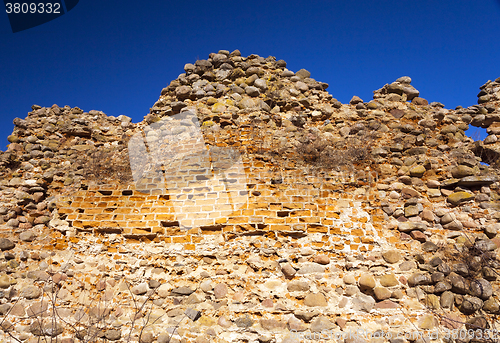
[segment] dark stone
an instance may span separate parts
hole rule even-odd
[[[452,291],[459,294],[467,294],[469,290],[469,286],[467,282],[463,277],[459,275],[454,272],[451,272],[447,278],[449,283],[452,285]]]
[[[482,300],[486,300],[492,296],[493,290],[492,286],[491,285],[487,280],[483,279],[475,279],[477,280],[473,280],[470,284],[470,294],[473,296],[481,298]]]
[[[434,293],[435,293],[439,294],[452,289],[452,287],[450,283],[445,281],[441,281],[436,284],[434,288]]]
[[[403,117],[405,113],[404,112],[403,110],[397,109],[393,109],[389,112],[397,119],[399,119]]]
[[[105,330],[104,336],[107,337],[105,338],[111,341],[119,340],[121,337],[121,331],[116,329]]]
[[[238,327],[243,328],[247,328],[251,327],[254,323],[254,319],[253,321],[248,314],[243,317],[240,317],[235,320],[235,323]]]
[[[466,314],[471,314],[479,310],[483,307],[483,301],[479,298],[467,295],[465,295],[463,299],[462,303],[460,306],[460,311]]]
[[[450,291],[446,291],[444,292],[443,292],[440,298],[440,304],[442,308],[449,308],[451,309],[453,307],[455,295]]]
[[[15,243],[14,243],[10,240],[6,238],[0,238],[0,250],[4,251],[13,249],[15,247]]]
[[[436,244],[430,241],[428,241],[421,245],[422,250],[426,252],[433,252],[437,250],[438,250],[438,248]]]
[[[291,281],[287,286],[287,290],[290,292],[298,292],[307,291],[310,289],[310,285],[305,281]]]
[[[489,185],[498,181],[498,177],[491,175],[488,175],[484,176],[469,176],[461,178],[458,183],[459,186],[468,187],[476,187],[484,185]]]
[[[172,290],[171,293],[172,296],[179,296],[177,295],[186,296],[191,294],[196,290],[193,290],[190,288],[186,286],[182,286],[184,287],[179,287]]]
[[[408,278],[408,285],[411,287],[413,287],[421,285],[427,285],[431,283],[431,280],[427,274],[415,273]]]

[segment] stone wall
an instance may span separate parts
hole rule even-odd
[[[288,343],[319,339],[349,343],[421,342],[413,337],[394,339],[399,334],[425,335],[428,330],[442,334],[436,341],[448,343],[445,330],[493,328],[500,310],[499,256],[500,204],[499,160],[500,78],[482,85],[477,105],[447,109],[439,102],[428,103],[412,85],[410,77],[404,76],[374,92],[373,100],[365,101],[354,95],[349,104],[342,104],[326,91],[328,84],[314,80],[307,70],[288,71],[285,61],[221,50],[207,59],[185,64],[185,72],[161,91],[161,95],[142,122],[133,124],[127,116],[112,117],[95,110],[86,112],[77,107],[33,107],[24,120],[16,117],[8,151],[0,153],[0,334],[2,341],[18,340],[31,343],[54,338],[64,343],[103,340],[123,342],[265,342]],[[487,128],[488,138],[475,142],[464,134],[470,125]],[[378,332],[378,339],[366,334]]]
[[[239,198],[218,195],[226,190],[203,192],[206,185],[190,185],[182,195],[175,195],[175,200],[182,201],[182,206],[174,206],[172,196],[167,192],[159,194],[147,194],[130,186],[123,190],[120,186],[96,186],[58,199],[58,216],[77,230],[98,233],[119,233],[128,238],[143,238],[170,243],[181,244],[185,250],[197,250],[215,239],[219,241],[231,241],[245,235],[264,235],[268,237],[287,237],[293,240],[311,241],[314,246],[340,251],[371,251],[374,247],[374,241],[383,239],[377,231],[383,218],[381,209],[373,208],[375,179],[363,181],[355,178],[364,174],[334,173],[327,175],[314,175],[295,170],[272,171],[272,165],[257,161],[245,163],[245,174],[247,183]],[[200,226],[195,223],[191,228],[183,228],[180,222],[186,216],[202,219]],[[212,222],[207,223],[206,217],[212,218]]]

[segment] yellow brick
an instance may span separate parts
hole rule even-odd
[[[251,209],[263,209],[267,208],[267,205],[265,203],[261,202],[257,203],[252,203],[248,205],[248,208]]]
[[[169,236],[184,235],[185,235],[185,231],[180,229],[181,228],[175,227],[167,227],[169,228],[165,228],[165,235]]]
[[[189,214],[181,213],[177,213],[175,216],[176,220],[181,221],[185,219],[188,219],[189,218]]]
[[[206,199],[202,200],[196,200],[196,205],[213,205],[217,202],[213,199]]]
[[[168,206],[157,206],[159,207],[154,207],[151,209],[151,213],[170,213],[170,207]]]
[[[331,229],[330,227],[330,234],[342,234],[342,232],[341,228],[336,227],[332,227]]]
[[[68,208],[60,208],[59,210],[58,208],[58,213],[61,214],[73,213],[74,211],[74,209]]]
[[[196,236],[192,236],[191,239],[193,243],[202,243],[203,239],[202,237]]]
[[[231,217],[230,219],[229,217],[227,223],[230,224],[239,224],[246,223],[248,222],[248,218],[242,217]]]
[[[88,221],[89,220],[93,220],[94,216],[92,215],[82,214],[78,214],[78,219],[80,220],[84,220]]]
[[[231,205],[227,205],[228,204],[224,205],[219,205],[217,208],[218,210],[223,211],[231,211],[233,210],[233,206]]]
[[[276,216],[276,212],[275,211],[265,210],[264,210],[259,209],[255,210],[255,215],[268,216]]]
[[[94,228],[99,227],[101,223],[97,221],[84,221],[83,223],[83,227],[88,228]]]
[[[181,212],[184,213],[196,213],[201,211],[201,206],[181,206]]]
[[[363,236],[365,237],[361,237],[361,242],[365,244],[375,243],[374,242],[374,241],[373,237],[367,236]]]
[[[316,217],[301,217],[299,220],[300,222],[305,223],[320,223],[320,218]]]
[[[196,227],[202,226],[211,225],[215,224],[214,219],[210,219],[206,218],[208,219],[194,219],[192,222],[191,226]]]
[[[95,220],[100,220],[98,221],[107,220],[111,220],[113,216],[112,214],[99,214],[95,216]]]
[[[221,213],[219,212],[210,212],[208,216],[208,218],[219,218],[221,217]]]
[[[193,228],[186,230],[186,234],[188,234],[192,236],[194,235],[198,235],[200,233],[200,229],[196,227],[197,228]]]
[[[273,225],[269,225],[269,230],[276,231],[290,231],[291,229],[289,225],[286,225],[272,224]]]
[[[221,218],[216,218],[215,220],[215,224],[223,224],[227,223],[227,218],[223,217]]]
[[[363,230],[359,229],[352,229],[351,232],[352,235],[357,236],[365,236],[365,234]]]
[[[191,241],[190,236],[175,236],[177,237],[172,237],[172,243],[190,243]]]
[[[76,197],[81,197],[86,195],[87,193],[88,192],[84,190],[80,190],[76,192],[73,195]]]
[[[127,198],[129,199],[128,200],[132,201],[136,201],[140,202],[144,201],[145,197],[141,196],[131,196]]]
[[[195,244],[184,244],[184,250],[195,250]]]
[[[291,212],[291,216],[297,217],[304,216],[309,216],[311,215],[311,211],[309,210],[296,210]]]
[[[100,222],[100,227],[123,227],[124,223],[123,222],[121,223],[114,221],[104,221]]]
[[[308,224],[307,228],[307,232],[310,233],[328,233],[329,230],[328,227],[322,226],[320,225]]]
[[[175,220],[175,215],[171,214],[156,214],[155,220],[166,220],[171,221]]]
[[[131,220],[133,221],[128,221],[127,227],[133,227],[142,228],[146,227],[146,223],[141,221],[135,221]]]
[[[198,205],[200,201],[214,201],[213,199],[206,199],[205,194],[193,194],[190,199],[195,200]],[[208,204],[212,204],[209,202],[208,202]]]
[[[189,219],[207,219],[209,214],[210,213],[202,212],[192,212],[194,213],[189,213],[188,216]]]
[[[127,214],[129,215],[125,215],[126,220],[133,221],[141,221],[143,219],[143,215],[141,214]]]
[[[340,215],[337,213],[333,212],[329,211],[331,212],[326,212],[325,216],[328,218],[340,219]]]
[[[132,234],[146,234],[151,232],[151,229],[149,228],[132,228],[130,232]]]
[[[120,200],[120,197],[116,196],[103,196],[100,198],[106,201],[116,201]]]
[[[157,226],[152,226],[152,231],[153,233],[164,234],[165,232],[165,228]]]
[[[264,218],[264,223],[269,224],[284,224],[285,222],[285,218]]]
[[[220,235],[222,232],[222,228],[212,229],[203,229],[202,227],[201,232],[201,234],[204,235]]]

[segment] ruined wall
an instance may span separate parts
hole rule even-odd
[[[500,290],[497,275],[500,220],[499,164],[500,78],[482,85],[477,106],[449,109],[437,102],[429,104],[412,85],[410,77],[402,77],[376,91],[371,102],[354,96],[349,104],[342,104],[326,91],[329,85],[312,79],[308,70],[288,71],[285,61],[224,51],[184,67],[186,71],[164,89],[143,122],[135,124],[126,116],[110,117],[99,111],[67,107],[34,108],[25,119],[16,118],[8,150],[0,154],[0,250],[0,307],[2,339],[34,342],[52,337],[66,343],[76,341],[168,342],[171,334],[173,342],[300,342],[324,332],[323,341],[390,342],[388,334],[439,332],[438,341],[448,342],[445,330],[493,328],[499,309]],[[470,125],[487,128],[488,138],[477,143],[463,134]],[[359,330],[380,333],[378,338],[353,334]],[[400,341],[420,341],[407,337]]]

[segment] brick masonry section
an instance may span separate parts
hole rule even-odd
[[[178,177],[178,183],[186,182],[185,187],[175,185],[170,193],[172,181],[166,182],[167,188],[156,187],[150,182],[147,189],[130,186],[125,189],[118,185],[94,186],[70,196],[59,197],[59,216],[79,231],[91,232],[95,234],[115,233],[134,239],[146,238],[173,244],[181,244],[186,249],[196,248],[214,240],[231,241],[250,235],[264,235],[273,239],[304,240],[317,246],[344,252],[355,250],[364,251],[373,250],[375,241],[383,239],[379,233],[383,216],[380,209],[371,208],[374,198],[372,191],[375,185],[373,175],[338,173],[312,175],[309,171],[275,169],[273,164],[260,161],[245,161],[242,172],[228,170],[224,182],[213,173],[209,175],[205,172],[197,174],[195,169],[184,178]]]

